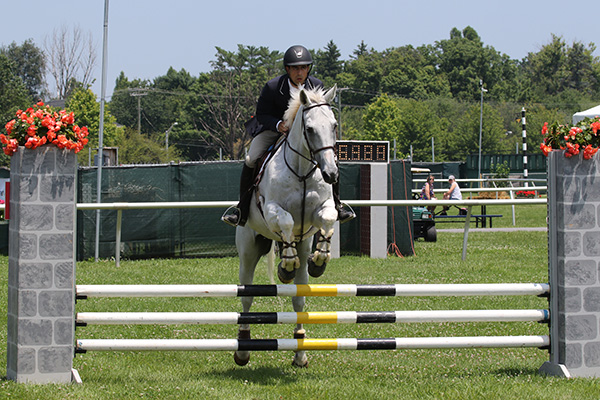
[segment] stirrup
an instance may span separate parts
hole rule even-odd
[[[340,209],[338,211],[338,217],[340,224],[342,224],[352,220],[356,217],[356,213],[354,211],[349,205],[345,203],[341,203],[340,205]],[[342,211],[346,211],[345,208],[346,206],[349,210],[350,215],[343,219],[340,219],[340,212]]]
[[[236,206],[230,206],[224,213],[221,218],[221,222],[222,221],[229,225],[233,227],[237,227],[239,223],[241,217],[241,213],[240,209]],[[233,218],[237,218],[236,222],[235,220],[234,222]]]

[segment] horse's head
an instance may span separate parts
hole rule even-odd
[[[311,154],[311,158],[315,160],[321,171],[324,181],[330,184],[335,183],[338,179],[339,173],[335,157],[335,149],[337,129],[337,122],[330,106],[330,103],[335,95],[336,87],[334,87],[325,92],[321,88],[314,91],[300,90],[299,99],[303,107],[302,111],[303,125],[303,133],[306,145]]]

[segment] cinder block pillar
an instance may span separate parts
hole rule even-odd
[[[50,146],[45,146],[34,150],[22,148],[11,159],[11,176],[9,240],[8,321],[7,352],[7,377],[18,382],[45,383],[71,383],[74,342],[75,256],[76,175],[77,161],[75,153]]]
[[[552,151],[548,159],[548,188],[549,262],[551,293],[551,351],[550,360],[542,366],[541,372],[557,375],[579,377],[600,377],[600,278],[599,274],[600,262],[600,157],[596,156],[589,160],[584,160],[581,154],[570,158],[564,157],[563,151]]]

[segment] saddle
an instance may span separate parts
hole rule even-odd
[[[266,151],[257,162],[254,175],[254,188],[256,189],[261,181],[265,171],[266,167],[275,154],[278,149],[283,143],[285,140],[285,135],[280,135],[277,141],[272,145]]]
[[[286,139],[285,135],[280,135],[277,141],[272,145],[266,151],[257,162],[255,170],[253,184],[251,189],[254,193],[255,200],[257,207],[264,219],[264,212],[262,206],[260,202],[260,193],[258,187],[264,175],[264,173],[268,164],[272,159],[279,148],[285,141]]]

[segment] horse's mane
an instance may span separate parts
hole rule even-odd
[[[302,103],[299,95],[300,91],[296,91],[292,96],[288,104],[288,108],[284,114],[284,121],[287,126],[291,128],[296,115]],[[324,95],[326,90],[323,88],[314,88],[316,89],[304,90],[311,102],[316,103],[324,103],[325,101]]]

